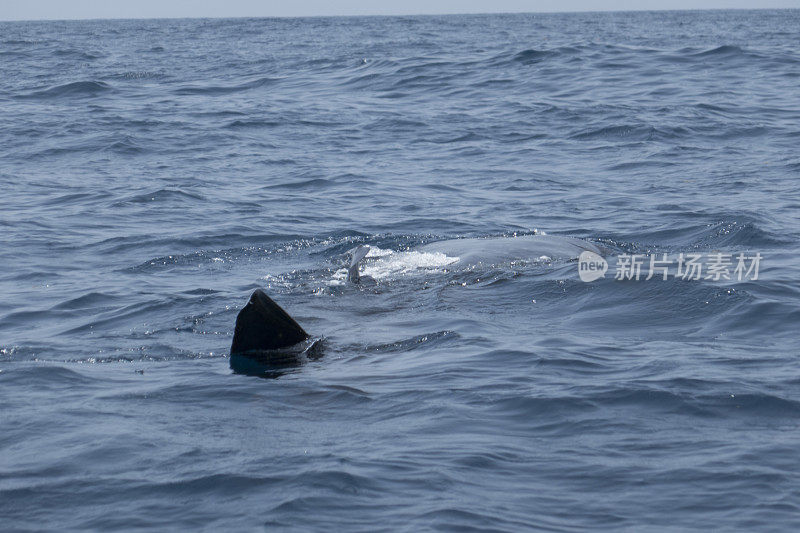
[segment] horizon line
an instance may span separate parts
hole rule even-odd
[[[382,14],[349,14],[327,15],[259,15],[213,16],[179,16],[153,17],[149,16],[133,17],[62,18],[50,19],[45,18],[29,19],[0,19],[0,23],[13,22],[82,22],[105,21],[123,21],[134,20],[138,21],[177,20],[231,20],[254,19],[316,19],[339,18],[372,18],[427,17],[462,16],[467,15],[474,16],[497,15],[518,15],[522,14],[537,15],[609,13],[646,13],[719,11],[792,11],[800,10],[800,7],[754,7],[752,8],[700,8],[678,9],[626,9],[622,10],[610,9],[588,10],[544,11],[465,12],[453,13]]]

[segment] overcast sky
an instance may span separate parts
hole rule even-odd
[[[532,12],[664,9],[800,7],[800,0],[382,0],[293,0],[271,1],[245,0],[0,0],[0,20],[122,18],[199,17],[287,16],[368,15],[510,12]]]

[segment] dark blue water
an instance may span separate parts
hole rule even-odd
[[[691,530],[792,530],[800,526],[800,338],[800,266],[800,10],[377,18],[0,23],[0,529],[248,529],[283,525],[324,530]],[[587,239],[615,253],[762,253],[758,281],[580,281],[574,261],[504,262],[457,270],[410,251],[417,244],[445,238],[530,234],[536,231]],[[230,372],[228,354],[236,312],[262,286],[310,332],[325,337],[325,356],[269,380]],[[371,264],[376,283],[353,286],[341,282],[346,252],[360,242],[379,247],[390,259]]]

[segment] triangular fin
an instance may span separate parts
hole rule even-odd
[[[238,314],[230,354],[237,354],[256,351],[274,350],[290,347],[305,340],[310,337],[297,322],[290,316],[261,289],[256,289],[243,309]]]

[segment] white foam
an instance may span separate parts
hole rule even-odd
[[[451,257],[439,252],[397,251],[371,246],[368,254],[363,262],[360,270],[361,276],[369,276],[376,280],[390,279],[402,276],[411,275],[424,271],[428,272],[440,270],[459,261],[459,257]],[[347,277],[347,269],[340,269],[334,273],[331,285],[341,284]]]

